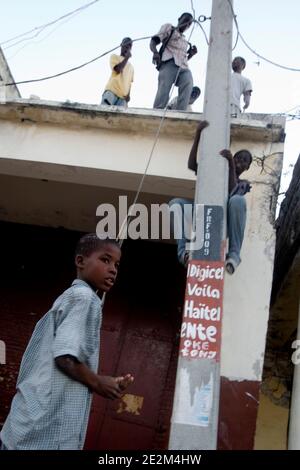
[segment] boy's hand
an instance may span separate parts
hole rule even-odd
[[[102,396],[105,398],[112,399],[117,399],[121,398],[122,394],[122,390],[119,383],[121,378],[122,380],[126,379],[124,377],[114,378],[115,377],[105,376],[97,376],[97,381],[93,388],[93,391]]]
[[[134,377],[130,374],[126,374],[125,377],[117,377],[116,379],[118,382],[120,388],[122,392],[131,384],[133,383],[134,379]]]
[[[229,161],[229,162],[233,160],[233,157],[230,151],[231,150],[225,149],[224,149],[220,151],[220,155],[222,156]]]
[[[241,180],[239,184],[241,193],[242,195],[246,194],[246,193],[251,191],[252,187],[249,181],[247,180]]]
[[[197,127],[198,131],[200,131],[209,126],[209,122],[205,120],[202,121],[200,120]]]
[[[129,59],[130,57],[131,59],[132,55],[130,49],[126,50],[124,57]]]
[[[196,53],[197,55],[198,50],[197,52],[197,48],[194,44],[193,47],[192,45],[188,51],[188,57],[189,59],[195,55]]]

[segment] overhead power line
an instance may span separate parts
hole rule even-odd
[[[191,0],[191,8],[193,13],[193,17],[195,20],[196,15],[194,5],[193,0]]]
[[[114,51],[119,48],[120,48],[120,44],[105,52],[86,62],[79,65],[58,73],[51,75],[35,79],[24,80],[20,81],[6,83],[0,84],[0,87],[7,86],[17,85],[44,81],[62,76],[63,75],[67,74],[82,68],[96,61]],[[153,33],[151,36],[147,36],[138,38],[132,40],[132,42],[142,41],[143,40],[150,39],[153,37]],[[192,29],[190,38],[194,30],[195,23],[194,22]]]
[[[0,46],[9,43],[18,39],[20,40],[4,48],[5,50],[15,46],[20,43],[34,38],[38,36],[42,31],[48,27],[53,25],[58,22],[78,13],[88,8],[101,0],[93,0],[93,1],[67,13],[51,21],[40,26],[35,27],[30,30],[13,37],[0,43]],[[32,33],[36,33],[34,35],[28,38],[23,37]]]
[[[275,62],[263,56],[254,50],[246,41],[242,35],[239,29],[239,26],[237,21],[235,12],[234,11],[231,0],[227,0],[231,8],[232,13],[235,24],[237,29],[238,35],[241,39],[245,46],[255,55],[261,59],[277,67],[287,70],[295,72],[300,72],[300,68],[297,68],[285,66]]]
[[[51,35],[64,24],[72,20],[76,16],[81,13],[80,11],[76,13],[74,13],[74,14],[58,24],[45,35],[38,40],[33,40],[28,42],[24,44],[16,51],[10,56],[6,59],[10,60],[17,56],[23,49],[28,47],[29,46],[38,44],[43,41]]]
[[[51,75],[35,79],[24,80],[15,82],[12,82],[0,85],[0,87],[5,86],[17,85],[38,82],[44,81],[62,76],[82,68],[96,61],[117,49],[121,46],[119,45],[107,51],[84,63],[61,72]],[[258,57],[278,67],[291,71],[295,71],[300,72],[300,69],[296,68],[288,67],[278,64],[270,60],[259,54],[248,45],[242,35],[239,28],[235,13],[233,9],[231,0],[227,0],[230,6],[237,31],[237,35],[235,43],[233,50],[236,46],[239,38],[240,38],[249,50]],[[55,23],[72,14],[78,13],[81,10],[87,8],[100,0],[95,0],[59,18],[40,27],[39,28],[44,28]],[[212,19],[201,14],[198,19],[199,20],[194,19],[194,24],[197,23],[201,28],[205,36],[206,41],[208,45],[209,43],[205,31],[200,23],[207,20]],[[135,42],[151,38],[153,36],[147,36],[133,39],[134,43]],[[192,9],[195,15],[194,5],[192,0],[191,1]],[[38,29],[38,28],[34,28],[34,30]],[[20,37],[20,35],[16,37]]]
[[[84,63],[59,73],[40,78],[20,81],[7,83],[0,85],[0,87],[3,86],[8,86],[24,84],[44,81],[64,75],[70,73],[86,66],[94,62],[112,52],[119,48],[120,48],[120,44],[113,48]],[[147,39],[149,39],[153,36],[145,36],[147,37],[143,37],[137,38],[132,40],[132,42],[135,42]]]

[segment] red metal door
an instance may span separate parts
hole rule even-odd
[[[121,401],[112,401],[104,400],[100,397],[94,397],[86,444],[86,449],[113,450],[166,448],[167,444],[175,381],[178,345],[178,335],[181,314],[179,308],[183,295],[184,281],[181,270],[177,263],[174,247],[144,242],[145,243],[130,243],[125,246],[126,257],[122,262],[122,269],[118,285],[106,301],[101,336],[101,373],[115,376],[132,373],[135,379]],[[165,272],[153,261],[159,258],[161,266],[167,266]],[[142,259],[144,268],[139,269]]]
[[[178,347],[178,336],[181,317],[180,308],[184,294],[185,271],[177,263],[175,246],[150,242],[128,241],[124,245],[119,281],[108,297],[104,310],[104,318],[101,336],[101,374],[117,376],[129,372],[135,376],[135,381],[121,401],[111,402],[100,397],[94,397],[86,443],[86,449],[164,449],[167,444],[175,381]],[[15,391],[15,383],[22,356],[36,322],[50,307],[55,299],[74,280],[73,252],[79,233],[52,229],[4,223],[0,225],[4,249],[3,270],[1,281],[0,333],[7,346],[7,365],[0,365],[0,428],[6,417]]]

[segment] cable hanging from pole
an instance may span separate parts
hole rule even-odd
[[[151,150],[149,155],[145,169],[140,181],[133,203],[130,207],[128,212],[120,228],[118,233],[117,240],[121,248],[124,240],[124,234],[125,230],[127,231],[130,219],[133,215],[132,213],[138,200],[140,194],[151,162],[155,148],[157,144],[160,134],[166,115],[168,109],[168,105],[172,97],[173,91],[174,93],[175,84],[178,78],[181,68],[179,67],[173,84],[170,92],[168,102],[163,110],[163,114],[161,118],[159,126],[157,130]],[[188,43],[190,41],[195,27],[195,21],[188,39]]]
[[[275,62],[263,56],[254,50],[246,41],[242,35],[239,29],[239,26],[236,17],[236,15],[233,8],[231,0],[227,0],[230,6],[233,18],[234,21],[238,32],[238,36],[239,36],[246,47],[257,57],[279,68],[281,68],[285,70],[296,72],[300,72],[300,68],[297,68],[285,66]]]

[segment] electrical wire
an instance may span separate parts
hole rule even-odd
[[[233,45],[232,51],[234,51],[238,43],[239,39],[239,32],[237,29],[237,34],[234,46]]]
[[[143,186],[151,160],[159,138],[160,134],[166,115],[168,109],[168,105],[172,97],[174,90],[179,74],[181,70],[181,67],[179,67],[174,81],[169,95],[169,99],[167,104],[163,111],[163,114],[161,118],[159,126],[157,130],[151,150],[148,158],[147,163],[138,188],[133,203],[130,207],[129,211],[126,216],[122,224],[118,234],[117,240],[121,248],[126,235],[129,223],[129,219],[132,217],[135,206],[137,202]],[[193,26],[191,32],[189,36],[188,41],[189,42],[192,36],[195,26],[195,22],[193,22]]]
[[[209,47],[209,42],[206,32],[199,21],[195,20],[195,23],[199,26],[203,33],[205,38],[206,43]]]
[[[21,81],[13,82],[2,84],[0,84],[0,87],[7,86],[17,85],[30,83],[39,82],[55,78],[72,72],[82,68],[96,61],[114,51],[119,48],[120,48],[120,44],[113,48],[84,63],[59,73],[44,77],[36,79],[25,80]],[[132,40],[132,42],[135,42],[151,38],[153,36],[147,36],[138,38]]]
[[[100,1],[101,0],[93,0],[93,1],[67,13],[58,18],[40,26],[34,28],[30,30],[13,37],[0,43],[0,46],[2,46],[17,39],[21,38],[33,32],[37,32],[34,35],[29,38],[25,38],[11,45],[4,48],[5,50],[14,46],[20,43],[34,38],[40,34],[43,30],[52,25],[68,17],[78,13],[88,8],[94,4]]]
[[[196,16],[196,14],[193,2],[193,0],[191,0],[191,8],[193,12],[193,15],[194,21],[201,29],[204,35],[207,45],[209,45],[209,42],[206,33],[204,29],[200,23],[199,18],[197,21]],[[209,19],[202,15],[204,17],[204,21],[208,20],[206,19]]]
[[[298,108],[300,109],[300,104],[295,106],[291,108],[290,108],[282,113],[283,114],[289,113],[289,112],[293,111]]]
[[[196,16],[194,5],[193,0],[189,0],[191,1],[191,7],[193,14],[193,15],[194,21]]]
[[[79,12],[75,13],[70,17],[69,17],[63,21],[54,28],[47,34],[39,40],[35,41],[29,41],[31,42],[25,44],[17,50],[17,51],[7,58],[7,60],[11,60],[16,56],[25,48],[31,45],[39,44],[51,35],[64,24],[70,21],[76,16],[82,12],[78,11]]]
[[[231,0],[227,0],[231,8],[232,14],[238,33],[239,36],[246,47],[257,57],[277,67],[287,70],[295,72],[300,72],[300,68],[295,68],[282,65],[271,60],[263,56],[257,52],[250,46],[248,44],[242,35],[239,29],[239,27],[234,10],[232,4]]]
[[[24,84],[39,82],[44,81],[62,76],[63,75],[67,74],[82,68],[96,61],[114,51],[120,47],[120,45],[117,46],[103,53],[88,61],[84,63],[56,74],[51,75],[44,77],[36,79],[25,80],[21,81],[5,83],[4,84],[0,84],[0,87],[6,86],[10,86]],[[132,42],[142,41],[143,40],[150,39],[154,36],[152,34],[151,36],[147,36],[138,38],[132,40]],[[190,38],[194,30],[194,24],[193,22],[193,27],[190,36]]]

